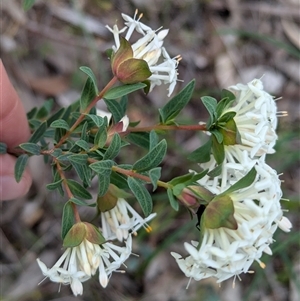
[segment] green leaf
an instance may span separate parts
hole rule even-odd
[[[22,154],[17,158],[14,170],[14,175],[17,182],[20,182],[21,179],[26,167],[28,160],[29,156],[26,154]]]
[[[167,148],[167,143],[165,139],[160,142],[142,158],[136,162],[133,166],[133,169],[140,172],[149,170],[159,165],[163,160],[165,156]]]
[[[52,122],[56,120],[60,119],[60,118],[63,114],[65,110],[65,108],[60,108],[58,111],[53,114],[46,120],[48,128]]]
[[[63,209],[62,218],[62,222],[61,235],[62,239],[64,239],[66,235],[72,227],[74,222],[74,213],[72,208],[72,204],[69,200],[68,202],[66,202]]]
[[[0,154],[6,154],[7,152],[7,145],[5,143],[1,142],[0,143]]]
[[[210,131],[213,136],[214,134],[214,136],[219,144],[221,144],[223,141],[223,136],[218,129],[214,129]]]
[[[21,148],[27,152],[34,155],[40,155],[41,149],[42,148],[38,145],[34,143],[24,143],[19,145],[20,147]]]
[[[145,88],[147,86],[143,83],[134,83],[136,84],[124,85],[116,87],[115,87],[109,90],[104,96],[105,100],[113,100],[129,94],[135,91]]]
[[[76,163],[82,165],[87,164],[88,155],[86,154],[76,154],[74,155],[70,155],[68,158],[71,163]]]
[[[87,114],[86,116],[90,118],[95,124],[97,127],[101,127],[104,123],[104,118],[93,114]]]
[[[210,138],[206,143],[197,149],[192,152],[192,153],[188,155],[188,159],[195,162],[200,163],[204,163],[210,161],[211,150],[212,146],[212,139]]]
[[[179,204],[176,198],[174,197],[173,192],[171,188],[168,188],[167,191],[167,193],[171,207],[176,211],[180,210],[179,209]]]
[[[35,116],[37,112],[37,108],[35,107],[33,108],[28,112],[26,113],[27,117],[28,120],[33,119]]]
[[[52,109],[54,102],[54,100],[53,99],[49,99],[45,101],[42,106],[37,112],[35,117],[41,120],[47,118],[50,113]]]
[[[62,137],[66,134],[66,130],[61,128],[55,128],[54,140],[58,143]]]
[[[153,186],[153,190],[154,192],[157,188],[157,181],[160,179],[161,175],[161,167],[156,167],[152,169],[149,172],[149,176],[151,180],[151,182]]]
[[[51,191],[52,191],[59,188],[60,186],[61,188],[61,184],[63,180],[63,179],[61,179],[57,181],[46,185],[46,188]]]
[[[172,184],[170,185],[174,186],[178,184],[188,182],[193,178],[194,174],[193,173],[189,173],[187,174],[173,178],[172,180],[167,183]]]
[[[231,186],[225,191],[218,196],[220,196],[227,195],[235,191],[245,188],[249,187],[254,181],[256,177],[257,172],[254,166],[246,175],[237,182]]]
[[[66,121],[62,119],[60,119],[53,121],[50,125],[50,127],[55,128],[60,128],[64,129],[68,131],[70,128],[70,127]]]
[[[75,142],[75,144],[86,151],[89,151],[90,147],[88,143],[86,141],[82,140],[79,140]]]
[[[142,209],[145,216],[147,217],[152,211],[153,206],[152,201],[151,195],[142,183],[131,177],[128,177],[127,182],[130,189],[131,190],[138,201]]]
[[[173,120],[181,111],[187,104],[191,98],[194,90],[195,84],[195,80],[193,80],[185,86],[182,90],[167,103],[163,108],[159,109],[160,119],[161,119],[161,123],[165,124],[169,121]]]
[[[127,179],[126,176],[123,175],[112,171],[110,178],[110,182],[116,186],[121,189],[128,189]]]
[[[232,111],[230,111],[221,116],[218,120],[218,124],[222,123],[226,123],[231,120],[236,116],[236,112]]]
[[[103,160],[105,161],[101,161],[94,163],[93,163],[88,166],[98,174],[106,175],[110,175],[112,167],[114,164],[115,163],[111,160]]]
[[[229,229],[236,230],[238,227],[237,223],[234,217],[234,208],[232,199],[227,195],[221,195],[223,196],[218,195],[209,203],[205,209],[202,217],[205,228],[212,229],[217,229],[221,227],[225,227]]]
[[[88,205],[85,201],[81,200],[78,199],[73,197],[72,199],[71,197],[69,201],[77,205],[84,206],[88,206]]]
[[[44,134],[47,129],[47,123],[46,121],[40,124],[40,125],[35,131],[30,138],[28,142],[35,143],[36,143],[42,138]]]
[[[23,2],[22,6],[24,10],[24,11],[28,11],[33,6],[35,2],[35,0],[23,0]]]
[[[137,145],[142,147],[146,149],[149,149],[149,133],[145,132],[132,132],[127,136],[128,140]]]
[[[105,126],[102,126],[101,128],[100,126],[95,136],[94,140],[94,144],[98,146],[100,148],[104,147],[106,143],[107,139],[107,131]]]
[[[224,145],[230,145],[241,144],[241,137],[236,125],[234,119],[232,119],[228,121],[224,127],[220,129],[220,131],[222,134],[224,138]]]
[[[80,101],[80,109],[82,112],[86,110],[89,105],[97,95],[97,89],[94,85],[93,78],[92,80],[89,76],[86,81],[85,85],[82,91]]]
[[[217,117],[220,117],[224,111],[225,110],[230,106],[235,99],[236,98],[234,94],[231,91],[224,89],[223,88],[221,96],[222,98],[220,102],[218,102],[216,109]]]
[[[85,121],[82,127],[80,139],[85,141],[88,142],[89,142],[89,136],[87,132],[88,130],[88,123],[89,122]]]
[[[178,196],[182,193],[182,191],[186,186],[185,184],[181,183],[176,185],[172,188],[172,190],[173,194],[177,197]]]
[[[74,196],[80,197],[84,199],[92,199],[92,195],[82,186],[77,182],[75,180],[69,179],[67,180],[67,184],[69,188]]]
[[[111,159],[115,158],[118,154],[120,150],[121,146],[121,139],[118,133],[115,133],[111,142],[104,155],[104,160]]]
[[[104,195],[107,191],[109,187],[110,182],[110,178],[109,175],[99,174],[98,175],[98,196],[100,197]]]
[[[157,145],[159,141],[159,137],[158,136],[154,130],[153,129],[150,133],[149,138],[149,150],[151,150]]]
[[[218,165],[214,168],[214,169],[207,173],[207,175],[213,178],[219,176],[221,174],[222,170],[222,164]]]
[[[76,164],[78,163],[73,162],[70,160],[71,163],[80,179],[83,183],[86,186],[90,187],[91,185],[91,178],[92,172],[88,165]]]
[[[93,72],[90,68],[85,66],[81,66],[80,68],[79,66],[79,69],[89,76],[89,77],[92,81],[94,88],[96,94],[98,94],[97,81],[95,76]]]
[[[223,162],[225,158],[225,151],[223,143],[219,143],[214,135],[212,135],[212,153],[218,165],[219,164],[223,163]]]
[[[124,109],[120,103],[113,99],[104,99],[105,102],[109,111],[111,112],[115,123],[117,123],[124,117],[125,113]]]
[[[216,113],[217,101],[215,98],[208,96],[204,96],[202,97],[201,98],[202,102],[206,108],[210,116],[210,117],[206,125],[206,128],[209,129],[211,125],[215,122]]]

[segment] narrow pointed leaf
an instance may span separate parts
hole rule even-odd
[[[197,149],[192,152],[192,153],[188,155],[188,159],[195,162],[200,163],[204,163],[210,161],[211,150],[212,144],[212,139],[210,138],[206,143]]]
[[[21,148],[27,152],[34,155],[40,155],[41,149],[42,148],[38,145],[34,143],[24,143],[19,145],[20,147]]]
[[[93,81],[89,76],[86,81],[85,85],[82,91],[80,101],[80,108],[82,112],[86,110],[89,105],[93,100],[96,96],[97,94],[96,88]]]
[[[98,175],[98,197],[102,197],[107,191],[109,187],[110,182],[110,178],[109,175],[99,174]]]
[[[195,84],[195,80],[193,80],[185,86],[182,90],[167,103],[163,108],[159,109],[160,119],[161,119],[161,123],[165,124],[169,121],[173,120],[181,111],[187,104],[190,100],[192,96],[194,90]]]
[[[112,100],[117,99],[121,97],[129,94],[135,91],[145,88],[147,86],[143,83],[137,83],[133,84],[129,84],[116,87],[113,88],[108,91],[104,96],[105,99],[108,100]]]
[[[142,183],[131,177],[128,177],[127,181],[130,189],[131,190],[138,201],[142,209],[145,216],[148,216],[152,211],[153,206],[152,201],[151,195]]]
[[[73,162],[74,163],[80,164],[82,165],[87,164],[88,155],[86,154],[76,154],[74,155],[70,155],[68,158],[71,163]]]
[[[115,123],[119,122],[124,116],[125,114],[125,112],[120,103],[113,99],[104,99],[105,102],[109,111],[111,112]]]
[[[18,157],[15,166],[14,171],[14,175],[17,182],[20,182],[21,179],[27,165],[29,157],[27,154],[22,154],[22,155]]]
[[[50,125],[50,127],[55,128],[62,128],[66,130],[69,130],[70,128],[70,127],[66,121],[62,119],[57,120],[53,121]]]
[[[92,195],[82,186],[77,182],[75,180],[69,179],[67,180],[67,184],[69,188],[74,195],[75,196],[80,197],[84,199],[92,199]]]
[[[72,203],[68,201],[64,206],[62,216],[62,224],[61,233],[62,239],[64,239],[66,235],[72,227],[74,222],[74,215],[72,207]]]
[[[63,179],[61,179],[57,181],[46,185],[46,188],[51,191],[52,191],[59,188],[60,186],[61,188],[61,184],[63,180]]]
[[[98,94],[97,81],[95,76],[93,72],[90,68],[85,66],[81,66],[80,68],[79,66],[79,69],[89,76],[89,77],[92,81],[94,88],[96,94]]]
[[[86,151],[88,151],[90,148],[89,144],[85,141],[83,140],[79,140],[74,143]]]
[[[163,140],[157,144],[153,149],[149,151],[149,153],[139,160],[133,165],[133,169],[139,171],[146,171],[158,166],[163,160],[165,156],[167,148],[167,144],[166,140]]]
[[[115,163],[111,160],[103,160],[105,161],[101,161],[94,163],[93,163],[88,166],[98,174],[106,175],[110,175],[112,167],[114,164]]]
[[[157,181],[160,179],[161,175],[161,167],[157,167],[152,169],[149,171],[149,176],[151,180],[151,182],[153,186],[153,190],[154,192],[157,188]]]
[[[168,188],[167,191],[167,193],[171,207],[176,211],[180,210],[179,209],[179,204],[176,198],[174,197],[173,192],[171,188]]]
[[[202,102],[206,108],[210,116],[210,117],[206,125],[206,128],[209,129],[212,124],[213,123],[215,122],[216,114],[217,101],[215,98],[208,96],[205,96],[201,97]]]
[[[118,154],[120,150],[121,146],[121,139],[118,133],[115,133],[111,142],[104,155],[104,160],[110,159],[114,159]]]
[[[212,135],[212,153],[217,163],[219,164],[223,163],[223,162],[225,158],[225,151],[223,143],[219,143],[214,135]]]
[[[238,190],[241,189],[251,186],[255,179],[257,174],[255,167],[253,167],[246,175],[221,194],[218,196],[222,195],[226,195]]]
[[[30,138],[28,142],[35,143],[37,143],[43,136],[47,129],[47,123],[46,121],[40,124],[40,125],[35,131]]]

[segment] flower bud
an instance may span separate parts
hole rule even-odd
[[[118,50],[112,55],[112,62],[111,62],[113,74],[119,79],[119,81],[125,84],[131,84],[145,81],[149,77],[152,75],[152,74],[146,61],[142,59],[138,59],[133,57],[133,51],[131,46],[129,42],[125,38],[121,38],[120,42],[120,46]]]

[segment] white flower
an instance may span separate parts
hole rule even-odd
[[[83,282],[91,278],[99,268],[99,281],[102,286],[106,287],[113,271],[117,271],[124,263],[131,254],[132,246],[132,240],[131,235],[128,235],[125,246],[123,247],[117,246],[112,243],[107,242],[101,245],[94,244],[84,239],[82,243],[79,246],[71,248],[67,248],[63,254],[52,268],[48,269],[46,265],[38,258],[37,261],[44,276],[54,282],[66,285],[66,284],[70,284],[72,291],[75,296],[83,294],[83,289],[82,282]]]
[[[131,254],[132,246],[132,238],[129,234],[126,241],[126,246],[124,247],[117,246],[112,243],[107,242],[101,245],[100,250],[94,255],[93,261],[98,263],[99,268],[99,281],[102,287],[106,287],[111,276],[112,272],[117,271],[124,263]]]
[[[237,150],[236,152],[227,153],[227,158],[223,164],[223,171],[221,175],[212,179],[207,176],[198,182],[213,193],[219,194],[225,191],[235,183],[245,176],[254,165],[257,173],[255,180],[249,187],[235,191],[229,194],[233,202],[234,210],[234,217],[238,226],[237,231],[224,227],[216,229],[204,229],[203,239],[200,245],[194,242],[193,245],[185,243],[185,249],[190,255],[184,259],[177,253],[173,254],[181,270],[189,277],[198,280],[212,276],[216,278],[218,283],[232,277],[237,278],[239,274],[249,272],[250,265],[256,260],[262,267],[266,266],[259,260],[263,253],[272,254],[269,246],[273,241],[273,235],[278,226],[287,232],[290,228],[291,224],[287,218],[283,217],[283,214],[280,203],[282,192],[280,186],[280,181],[275,171],[262,161],[263,157],[259,160],[250,160],[246,151]],[[213,157],[211,161],[205,164],[205,168],[213,169],[215,165]]]
[[[236,115],[234,118],[238,129],[241,135],[242,143],[241,148],[249,151],[252,158],[255,156],[260,156],[266,154],[270,154],[275,152],[274,148],[273,148],[277,139],[276,129],[277,125],[277,116],[284,116],[286,112],[277,112],[277,107],[273,97],[263,90],[263,85],[260,79],[254,79],[246,85],[238,84],[228,88],[235,94],[236,98],[235,105],[227,109],[224,113],[231,111],[235,111]]]
[[[131,45],[133,52],[133,57],[137,59],[142,59],[146,61],[152,74],[149,78],[150,82],[150,92],[156,85],[169,84],[169,91],[168,96],[170,96],[174,90],[177,80],[178,71],[177,70],[178,64],[181,59],[180,55],[170,59],[170,57],[165,48],[162,47],[164,38],[167,36],[169,29],[160,30],[160,29],[154,31],[148,26],[140,22],[142,15],[137,18],[137,10],[133,18],[125,14],[122,14],[126,27],[119,30],[117,25],[114,25],[112,29],[107,25],[108,30],[112,32],[114,37],[115,43],[112,48],[115,53],[120,46],[120,34],[124,33],[127,30],[125,38],[129,42],[134,31],[143,36]]]
[[[110,210],[105,212],[101,212],[101,216],[102,230],[103,236],[108,240],[112,240],[117,238],[119,241],[123,241],[123,239],[127,239],[129,233],[134,233],[143,226],[147,232],[151,232],[151,227],[146,223],[155,217],[157,213],[152,213],[145,219],[141,217],[125,199],[119,198],[115,207]]]
[[[52,268],[48,269],[46,265],[38,258],[37,261],[41,269],[44,276],[54,282],[57,282],[63,284],[70,284],[72,291],[74,295],[82,294],[83,290],[82,283],[90,278],[94,267],[92,266],[90,261],[93,254],[100,246],[92,244],[85,239],[79,246],[71,248],[67,248],[63,254],[55,264]]]

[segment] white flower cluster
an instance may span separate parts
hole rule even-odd
[[[240,84],[228,88],[236,95],[236,104],[225,112],[232,111],[236,112],[236,116],[234,118],[238,129],[241,135],[242,143],[240,147],[249,151],[251,157],[258,156],[265,154],[271,154],[275,152],[273,148],[277,139],[276,129],[277,125],[277,116],[284,116],[287,112],[277,112],[277,107],[273,97],[270,94],[263,90],[263,85],[260,79],[255,79],[246,85]]]
[[[43,274],[45,276],[44,280],[48,277],[51,281],[66,285],[70,285],[73,293],[75,296],[83,294],[83,288],[82,283],[91,278],[95,274],[98,269],[99,273],[99,281],[102,286],[106,287],[112,272],[118,270],[131,253],[132,240],[130,234],[127,238],[125,247],[120,247],[108,242],[105,243],[100,246],[98,244],[94,244],[85,239],[84,239],[80,245],[72,248],[67,248],[63,254],[52,268],[48,269],[46,265],[38,258],[37,261]]]
[[[225,159],[222,165],[222,171],[220,175],[213,178],[206,176],[199,180],[200,185],[217,195],[225,191],[242,178],[254,167],[257,173],[254,181],[249,187],[235,191],[229,194],[234,206],[234,217],[238,226],[237,230],[221,227],[217,229],[204,229],[203,238],[201,242],[184,243],[186,251],[190,254],[185,258],[176,252],[171,253],[185,275],[191,279],[199,280],[210,277],[216,277],[218,283],[232,277],[236,278],[242,273],[247,273],[252,263],[257,260],[262,268],[264,265],[260,260],[262,253],[273,254],[269,246],[273,241],[273,234],[279,226],[283,231],[288,232],[292,226],[289,220],[283,214],[280,203],[282,195],[279,178],[275,170],[265,163],[265,153],[273,153],[273,147],[277,138],[275,131],[277,121],[276,114],[276,106],[272,97],[262,90],[262,83],[258,80],[254,80],[246,86],[239,84],[231,88],[237,91],[237,102],[234,109],[237,113],[235,119],[238,129],[241,133],[243,146],[239,145],[225,146]],[[212,170],[218,165],[212,155],[210,161],[199,165],[204,169]]]
[[[115,42],[112,50],[116,52],[120,46],[120,35],[126,31],[125,39],[129,41],[134,31],[143,36],[131,45],[133,52],[133,57],[137,59],[142,59],[146,61],[152,74],[148,79],[150,80],[150,93],[154,87],[163,84],[169,84],[168,92],[168,96],[170,96],[174,90],[177,80],[178,73],[177,68],[178,64],[181,59],[181,55],[171,58],[166,50],[163,46],[163,40],[167,35],[169,30],[165,29],[158,32],[158,30],[152,30],[151,28],[140,21],[142,14],[137,18],[137,11],[136,11],[133,18],[125,14],[121,14],[125,22],[125,27],[119,30],[118,26],[114,24],[113,28],[106,26],[113,34]]]

